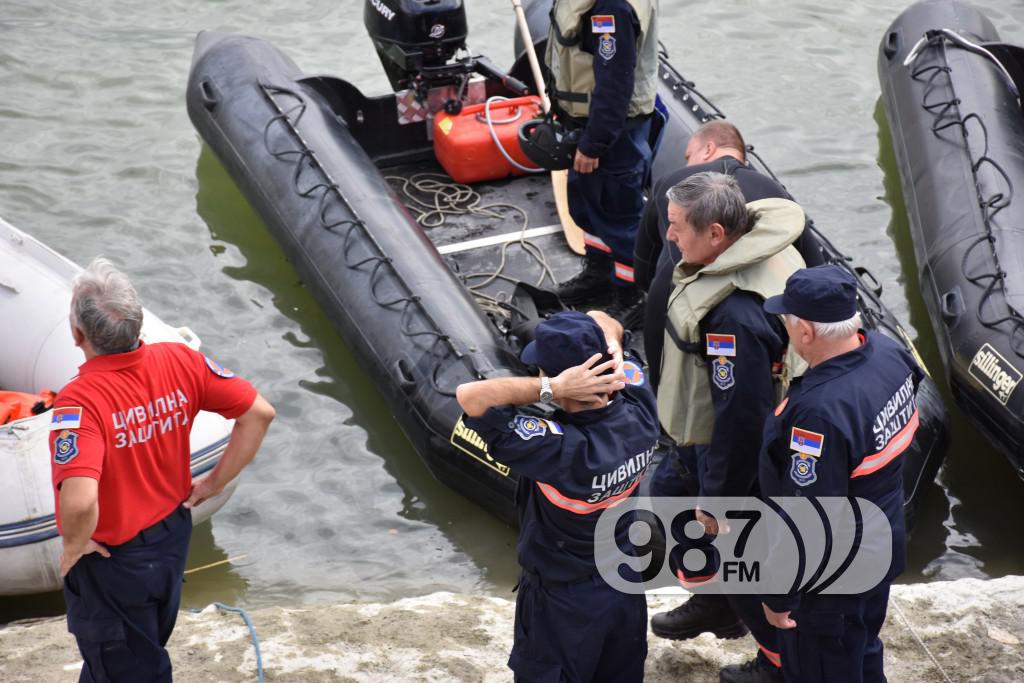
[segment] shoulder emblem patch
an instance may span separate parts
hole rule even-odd
[[[53,409],[50,425],[50,430],[55,430],[78,429],[81,425],[81,418],[83,410],[81,406],[68,406],[66,407],[58,407]]]
[[[722,390],[729,389],[735,385],[734,364],[723,356],[712,362],[712,375],[715,386]]]
[[[54,460],[57,465],[65,465],[76,457],[79,452],[77,442],[77,433],[73,431],[65,430],[56,436],[54,447]]]
[[[616,41],[613,36],[605,34],[600,37],[599,42],[599,47],[598,52],[600,57],[606,61],[610,61],[616,55]]]
[[[735,335],[711,333],[706,334],[706,354],[713,356],[736,356],[736,342]]]
[[[615,24],[615,19],[614,15],[592,15],[591,20],[591,25],[592,33],[597,34],[608,34],[615,33],[616,29]]]
[[[798,486],[805,487],[815,482],[817,478],[815,469],[817,461],[817,457],[809,456],[799,452],[794,452],[792,455],[792,465],[790,473],[790,477]]]
[[[204,356],[207,367],[216,375],[223,378],[231,378],[235,377],[235,373],[227,369],[215,361],[208,357]]]
[[[523,440],[529,440],[538,436],[542,436],[547,433],[548,424],[545,420],[535,417],[527,415],[517,415],[513,421],[512,426],[516,434]],[[554,433],[561,433],[561,429],[559,426],[559,431]]]
[[[646,378],[640,365],[633,361],[625,361],[623,364],[623,371],[625,374],[627,384],[639,387],[644,385],[646,381]]]
[[[790,446],[791,450],[816,457],[820,457],[822,453],[824,438],[823,434],[818,433],[802,429],[798,427],[793,427],[791,433],[791,441]]]

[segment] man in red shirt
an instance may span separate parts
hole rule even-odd
[[[171,663],[164,647],[175,625],[191,528],[191,508],[220,493],[253,458],[275,413],[271,405],[246,381],[182,343],[145,344],[139,337],[144,313],[129,279],[100,258],[74,280],[70,319],[73,337],[87,359],[77,374],[59,393],[54,404],[50,440],[58,525],[64,540],[61,564],[70,633],[74,633],[84,661],[79,683],[133,681],[171,681]],[[209,475],[194,482],[191,477],[189,436],[193,419],[203,409],[236,421],[225,452]]]

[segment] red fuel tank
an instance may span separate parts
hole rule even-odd
[[[436,157],[449,176],[457,182],[466,183],[498,179],[513,175],[522,175],[526,173],[511,164],[497,147],[491,133],[490,126],[506,152],[518,163],[529,168],[536,167],[523,153],[518,142],[518,131],[522,124],[541,115],[541,100],[534,95],[501,101],[492,101],[489,108],[491,126],[487,123],[484,104],[467,105],[457,116],[439,112],[434,121],[433,132],[433,144]]]

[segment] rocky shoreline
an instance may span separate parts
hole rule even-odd
[[[253,610],[250,614],[260,641],[265,680],[310,683],[345,681],[511,681],[505,664],[511,644],[514,603],[506,599],[462,594],[439,593],[385,604],[325,604],[288,608],[276,607]],[[893,683],[943,682],[964,683],[1008,683],[1024,680],[1024,577],[1008,577],[989,581],[971,580],[895,586],[884,633],[887,678]],[[209,606],[200,613],[182,612],[169,647],[177,680],[187,682],[256,681],[256,658],[249,632],[241,616]],[[0,680],[10,683],[69,683],[77,680],[81,660],[62,618],[17,622],[0,629]],[[714,683],[720,666],[744,661],[754,653],[753,640],[720,641],[708,635],[686,642],[666,641],[651,635],[646,681],[661,682]],[[677,605],[680,599],[669,596],[649,596],[649,613]]]

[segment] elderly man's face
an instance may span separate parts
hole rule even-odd
[[[720,253],[721,238],[725,234],[720,225],[716,224],[709,226],[702,232],[698,232],[688,220],[686,208],[669,201],[667,210],[668,224],[666,238],[674,243],[680,250],[686,263],[698,265],[707,265],[714,261]]]

